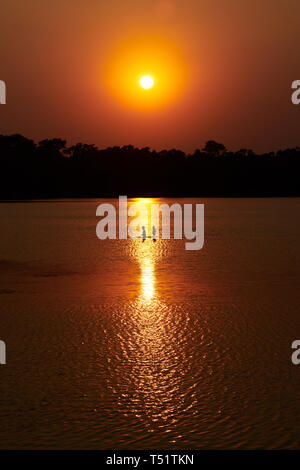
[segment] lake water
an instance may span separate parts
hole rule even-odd
[[[96,208],[100,202],[118,202],[101,200],[0,203],[1,233],[0,258],[0,337],[7,345],[7,364],[0,366],[0,449],[135,449],[300,448],[300,367],[291,363],[291,343],[300,337],[300,199],[188,199],[159,202],[205,203],[205,244],[201,251],[185,251],[184,240],[115,240],[100,241],[96,236]]]

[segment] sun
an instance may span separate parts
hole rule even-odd
[[[187,87],[190,67],[182,53],[182,46],[172,42],[167,37],[151,35],[151,36],[135,35],[119,43],[113,44],[112,49],[108,49],[106,53],[106,66],[97,73],[97,85],[99,88],[99,73],[103,79],[110,96],[116,104],[144,112],[151,112],[170,105],[179,99]]]
[[[145,76],[144,76],[140,79],[140,83],[141,87],[145,89],[149,89],[153,87],[154,83],[154,81],[152,77],[147,75]]]

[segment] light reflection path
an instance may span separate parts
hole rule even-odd
[[[141,284],[142,296],[147,300],[151,300],[153,297],[155,290],[155,282],[154,265],[151,259],[146,258],[141,260]]]
[[[140,284],[141,282],[141,295],[145,300],[149,301],[155,296],[155,261],[158,257],[159,247],[151,238],[147,238],[143,243],[141,239],[134,245],[134,257],[139,262],[141,271]],[[140,225],[145,227],[148,235],[151,234],[150,213],[151,215],[151,204],[155,202],[155,199],[147,198],[137,198],[132,201],[135,204],[141,203],[147,208],[147,217],[141,221]]]
[[[121,348],[123,352],[122,377],[118,403],[122,412],[126,416],[132,414],[143,422],[143,426],[149,433],[156,432],[170,433],[170,442],[176,442],[176,438],[181,436],[176,435],[176,424],[182,417],[187,405],[182,388],[189,369],[188,358],[185,348],[185,339],[189,321],[189,316],[167,300],[163,299],[156,284],[156,267],[162,258],[165,245],[169,241],[161,240],[154,241],[149,237],[144,242],[140,239],[130,240],[129,250],[130,256],[138,262],[140,267],[140,289],[138,297],[131,302],[123,313],[123,322],[127,325],[126,330],[121,333]],[[194,402],[194,390],[191,390],[191,398]],[[148,226],[146,219],[143,225]]]

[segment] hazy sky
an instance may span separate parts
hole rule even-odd
[[[181,148],[188,151],[201,147],[209,139],[221,140],[229,149],[250,148],[260,151],[300,145],[300,108],[291,104],[291,82],[300,78],[300,24],[300,0],[51,0],[0,0],[0,78],[7,83],[7,105],[0,105],[0,133],[21,133],[37,140],[48,137],[62,137],[73,143],[79,141],[96,144],[100,147],[129,144],[154,148]],[[133,66],[129,48],[141,47],[145,44],[143,65],[161,50],[163,55],[157,59],[157,70],[168,79],[154,109],[138,105],[140,89],[134,98],[132,89],[124,101],[120,97],[124,91],[125,75],[130,73]],[[179,92],[169,97],[168,83],[171,91],[176,85]],[[111,90],[109,79],[114,83],[115,93]],[[120,95],[115,91],[120,84]],[[179,76],[183,83],[178,86]]]

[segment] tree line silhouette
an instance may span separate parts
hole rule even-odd
[[[285,196],[299,196],[300,147],[257,155],[250,149],[241,149],[236,152],[228,151],[224,145],[213,141],[208,141],[202,150],[197,149],[190,155],[176,149],[157,151],[147,148],[136,148],[132,145],[109,147],[105,149],[99,149],[94,145],[79,143],[68,147],[65,140],[58,138],[42,140],[38,143],[19,134],[12,135],[0,135],[0,159],[1,171],[0,200],[51,198],[117,197],[120,195],[135,196],[187,197],[198,196],[230,197]]]

